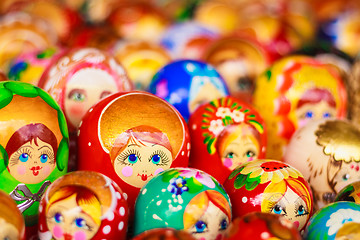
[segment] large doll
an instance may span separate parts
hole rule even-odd
[[[39,236],[41,240],[82,239],[125,239],[127,228],[128,214],[129,216],[128,206],[122,191],[117,184],[107,177],[99,173],[87,171],[74,171],[56,180],[48,189],[41,200],[41,204],[39,210]]]
[[[294,224],[298,231],[303,231],[312,214],[312,209],[313,203],[312,194],[309,185],[298,170],[287,164],[273,160],[257,160],[245,163],[237,167],[231,174],[224,184],[225,189],[228,193],[233,204],[233,211],[234,217],[241,217],[251,212],[261,212],[278,214],[283,216]]]
[[[0,188],[9,194],[17,203],[19,210],[23,213],[27,227],[36,226],[37,220],[39,202],[47,187],[56,179],[66,173],[69,149],[68,140],[68,132],[65,118],[60,108],[53,99],[44,91],[30,84],[17,82],[0,82],[0,90],[2,98],[0,108],[1,135],[0,140],[0,157],[1,161],[0,168]]]
[[[291,56],[282,59],[276,62],[265,72],[258,78],[253,100],[254,105],[264,119],[268,127],[268,140],[267,157],[279,160],[282,158],[286,144],[288,143],[293,133],[300,127],[305,125],[310,121],[332,117],[343,118],[346,116],[346,103],[347,101],[345,88],[341,78],[337,73],[322,63],[313,58],[302,56]]]
[[[168,227],[180,230],[184,230],[192,234],[194,238],[201,240],[217,240],[222,238],[231,221],[231,206],[229,198],[222,187],[216,180],[206,173],[196,169],[186,168],[173,168],[165,171],[156,176],[143,187],[137,199],[135,209],[135,235],[151,229]]]
[[[190,144],[187,126],[180,114],[167,102],[151,94],[143,92],[115,93],[92,107],[85,117],[79,130],[79,169],[97,171],[111,177],[122,189],[128,195],[129,207],[133,207],[137,195],[141,188],[153,177],[159,173],[171,167],[182,166],[187,166],[190,152]]]
[[[192,144],[192,148],[190,156],[190,166],[200,169],[210,174],[214,177],[222,184],[231,172],[239,165],[245,162],[265,157],[266,143],[266,129],[264,121],[258,113],[252,107],[240,100],[232,97],[225,97],[213,101],[198,108],[190,118],[189,122]]]
[[[360,131],[350,123],[343,120],[329,119],[330,120],[315,121],[298,130],[291,139],[284,156],[284,161],[292,165],[301,171],[311,187],[314,195],[314,205],[315,209],[319,209],[334,201],[337,193],[348,184],[360,180],[359,168],[360,166]]]

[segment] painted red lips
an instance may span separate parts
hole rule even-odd
[[[142,175],[138,174],[137,176],[140,176],[142,180],[143,181],[147,181],[149,177],[152,177],[154,175],[152,174],[149,175],[145,174],[140,174]]]
[[[36,176],[39,174],[39,170],[40,170],[43,168],[39,166],[36,166],[29,169],[32,171],[33,171],[33,175]]]

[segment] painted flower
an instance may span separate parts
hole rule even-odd
[[[326,226],[329,227],[328,234],[330,236],[337,233],[342,226],[347,222],[355,222],[360,223],[360,212],[352,209],[339,209],[339,210],[331,214],[329,219],[326,223]]]
[[[186,185],[186,180],[181,177],[177,177],[179,178],[173,178],[170,180],[170,184],[168,185],[167,190],[173,194],[177,195],[181,195],[183,192],[188,191],[188,187]]]
[[[193,170],[180,170],[180,176],[187,177],[185,178],[189,178],[193,177],[194,178],[202,184],[210,188],[215,188],[215,183],[211,177],[206,173],[201,171]]]
[[[248,175],[249,179],[260,178],[258,182],[262,184],[270,181],[274,183],[277,183],[285,179],[289,178],[289,176],[294,178],[303,177],[303,176],[299,171],[292,167],[282,162],[278,161],[251,161],[243,164],[239,173],[243,175]]]
[[[245,119],[245,114],[242,112],[238,110],[234,110],[231,115],[235,123],[236,121],[236,123],[243,122]]]
[[[218,120],[212,120],[210,123],[209,131],[213,133],[215,135],[217,135],[221,133],[221,132],[224,128],[224,127],[223,123],[221,119],[216,119]]]
[[[231,112],[229,108],[221,107],[219,107],[216,112],[216,116],[221,118],[225,118],[227,116],[231,116]]]

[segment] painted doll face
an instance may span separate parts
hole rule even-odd
[[[8,168],[10,173],[14,178],[20,182],[27,184],[35,184],[40,182],[46,179],[54,169],[56,165],[55,161],[55,157],[53,149],[51,145],[43,141],[38,138],[36,138],[24,144],[16,151],[10,156]]]
[[[77,127],[85,114],[91,107],[101,99],[113,93],[117,92],[117,87],[111,75],[105,71],[100,69],[90,68],[86,68],[76,72],[71,78],[68,82],[65,90],[64,101],[64,111],[66,115],[68,120],[73,126]]]
[[[282,215],[294,224],[297,229],[300,230],[303,228],[306,223],[309,216],[309,210],[304,200],[294,192],[291,188],[287,188],[287,190],[281,199],[272,207],[270,212],[273,213]],[[277,194],[279,193],[274,193]]]
[[[343,162],[341,166],[341,168],[336,174],[334,177],[334,189],[336,193],[339,193],[341,189],[342,189],[349,184],[360,180],[360,170],[359,172],[360,167],[360,163],[355,162],[351,162],[349,163]]]
[[[223,165],[231,170],[231,171],[241,164],[247,161],[251,161],[258,158],[259,152],[259,142],[250,129],[250,127],[245,124],[240,124],[234,133],[229,134],[226,138],[221,141],[225,141],[220,148],[220,154]]]
[[[206,211],[194,225],[186,231],[191,233],[196,239],[203,240],[221,240],[229,224],[229,220],[225,213],[222,211],[211,202],[209,202],[209,205]]]
[[[76,200],[76,196],[75,194],[64,200],[56,202],[49,207],[47,214],[47,224],[50,231],[53,237],[57,240],[80,240],[91,239],[95,235],[99,228],[101,224],[97,224],[91,216],[85,213],[81,207],[77,205]]]
[[[17,228],[13,225],[9,223],[5,220],[2,218],[0,218],[0,239],[13,240],[18,240],[19,238],[19,232]]]
[[[116,157],[114,161],[114,165],[115,171],[120,178],[125,182],[133,186],[140,188],[143,186],[154,176],[170,167],[173,160],[171,152],[165,147],[158,144],[151,143],[144,141],[140,141],[132,137],[123,151],[120,152]]]
[[[325,119],[326,118],[336,117],[336,108],[331,106],[325,101],[321,101],[317,103],[308,103],[303,105],[296,110],[296,114],[298,121],[299,127],[306,125],[309,121]]]

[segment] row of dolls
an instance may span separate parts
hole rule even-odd
[[[319,210],[313,215],[313,200],[310,187],[300,172],[288,164],[274,160],[255,160],[241,165],[234,170],[222,186],[215,178],[200,170],[192,168],[171,168],[158,174],[142,187],[136,202],[134,212],[130,211],[127,201],[127,196],[114,181],[102,174],[90,171],[77,171],[69,173],[55,180],[46,190],[40,200],[38,215],[39,223],[37,227],[38,235],[33,237],[41,240],[52,239],[134,239],[196,240],[269,239],[315,240],[320,239],[357,239],[359,235],[360,215],[359,195],[360,180],[348,185],[338,193],[335,202]],[[0,191],[0,231],[1,239],[25,239],[25,228],[24,219],[16,204],[7,193]]]
[[[102,173],[114,180],[126,195],[130,210],[133,211],[135,200],[144,184],[164,170],[175,167],[187,167],[190,156],[190,166],[204,170],[213,176],[222,184],[236,166],[244,162],[252,163],[255,158],[264,158],[266,147],[266,134],[269,130],[260,116],[251,106],[233,97],[225,97],[217,99],[198,107],[190,118],[188,126],[178,111],[166,101],[152,94],[143,92],[120,92],[108,96],[92,107],[82,120],[77,134],[78,166],[79,170],[90,170]],[[1,143],[2,171],[0,185],[17,203],[23,214],[28,227],[36,226],[40,199],[44,194],[47,187],[58,178],[66,173],[69,149],[69,135],[65,117],[60,107],[52,97],[43,90],[33,85],[19,82],[6,81],[1,83],[1,115],[3,126]],[[346,121],[338,119],[329,119],[322,122],[308,123],[296,133],[287,148],[283,159],[300,170],[312,187],[315,210],[319,209],[334,200],[334,196],[345,184],[358,180],[359,142],[359,130]],[[276,182],[289,175],[293,176],[302,175],[297,171],[287,174],[285,170],[270,173],[264,165],[264,172],[257,170],[250,178],[238,177],[239,185],[254,190],[261,183],[274,177]],[[319,68],[323,72],[328,70],[322,64],[304,61],[302,57],[297,64],[286,64],[298,71],[312,67],[312,73]],[[180,64],[185,71],[193,73],[215,71],[208,68],[200,72],[194,60]],[[195,80],[202,81],[220,79],[210,76],[194,76]],[[288,168],[281,165],[269,169]],[[302,209],[310,212],[312,208],[308,204],[308,209]],[[274,188],[285,188],[275,184]],[[323,104],[321,99],[314,103]],[[175,178],[173,184],[179,186]],[[325,104],[330,99],[324,98]],[[264,73],[270,77],[274,74]],[[240,204],[248,201],[242,199]],[[326,82],[331,84],[330,77]],[[280,194],[285,194],[286,189]]]

